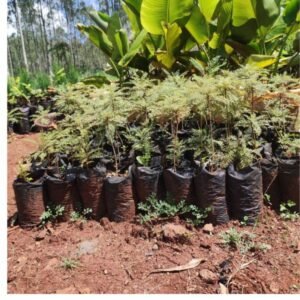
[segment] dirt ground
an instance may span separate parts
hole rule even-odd
[[[271,209],[265,208],[261,218],[256,227],[241,226],[237,221],[232,221],[226,225],[203,229],[196,229],[177,219],[165,221],[150,227],[142,226],[137,223],[113,223],[103,218],[101,222],[89,221],[82,223],[62,223],[56,226],[41,230],[33,229],[22,229],[16,226],[8,229],[8,293],[78,293],[82,294],[121,293],[195,293],[300,293],[300,222],[283,222]],[[10,217],[16,210],[11,185],[16,173],[15,168],[20,158],[36,149],[37,145],[29,140],[38,141],[38,134],[11,137],[8,147],[8,212]],[[220,234],[233,226],[237,231],[255,234],[248,242],[237,248],[225,244]],[[188,264],[193,259],[200,259],[200,263],[195,267],[184,271],[151,273],[158,269]]]

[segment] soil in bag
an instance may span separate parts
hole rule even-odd
[[[264,196],[266,194],[270,196],[270,200],[272,208],[276,210],[279,210],[280,204],[280,191],[279,187],[278,168],[278,164],[276,160],[262,159],[261,162],[262,173],[263,185],[263,192]]]
[[[300,212],[300,161],[299,156],[298,158],[288,159],[278,159],[279,170],[278,171],[279,182],[280,192],[281,203],[285,203],[289,201],[293,201],[296,205],[295,207],[295,211]]]
[[[98,165],[91,169],[83,169],[78,172],[77,177],[77,186],[83,206],[83,210],[88,208],[92,209],[91,217],[96,220],[98,220],[105,215],[106,210],[104,198],[104,188],[103,190],[105,176],[106,172],[106,167]]]
[[[106,179],[104,188],[105,192],[105,201],[107,209],[108,214],[110,221],[120,222],[125,221],[130,221],[134,218],[136,210],[133,196],[132,185],[132,180],[131,175],[123,177],[119,176],[113,176]]]
[[[171,168],[164,170],[163,177],[167,195],[173,203],[178,203],[184,199],[187,203],[194,203],[194,199],[195,197],[193,187],[193,172],[190,168],[185,171],[181,172],[176,172]]]
[[[40,222],[40,218],[42,214],[45,210],[45,201],[44,180],[45,179],[41,178],[33,183],[23,182],[19,181],[18,179],[14,181],[13,186],[18,213],[18,222],[21,227],[28,227],[38,225]]]
[[[76,172],[67,174],[63,178],[59,178],[54,176],[48,175],[46,178],[47,193],[48,199],[48,204],[53,207],[57,207],[59,205],[64,207],[63,215],[58,218],[58,221],[70,221],[70,216],[73,211],[80,210],[80,199],[79,194],[76,187]]]
[[[196,200],[196,205],[203,209],[209,208],[211,209],[208,214],[208,221],[214,224],[223,224],[228,223],[229,219],[226,200],[226,171],[220,169],[210,172],[205,166],[200,168],[196,175],[194,179]]]
[[[242,221],[247,220],[247,224],[254,225],[261,211],[262,203],[263,199],[262,178],[262,172],[260,166],[256,164],[245,168],[241,170],[236,170],[234,166],[230,165],[228,169],[226,181],[227,195],[227,201],[229,209],[229,214],[230,218],[235,219]]]

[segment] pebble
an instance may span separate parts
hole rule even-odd
[[[205,224],[203,228],[203,232],[205,233],[212,234],[214,230],[214,228],[212,224],[210,223],[206,224]]]
[[[203,279],[206,283],[212,284],[218,281],[219,278],[218,275],[207,269],[204,269],[199,272],[199,277]]]

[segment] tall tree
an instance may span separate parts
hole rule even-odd
[[[27,54],[26,52],[24,40],[22,28],[22,23],[21,16],[19,10],[18,0],[14,0],[14,3],[16,15],[17,24],[19,31],[21,40],[22,50],[24,62],[25,67],[27,71],[29,71],[27,58]]]

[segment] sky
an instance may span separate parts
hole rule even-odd
[[[56,11],[55,14],[55,23],[54,23],[56,27],[66,27],[65,24],[66,21],[64,16],[62,12],[60,11]],[[87,6],[92,6],[95,10],[99,9],[99,1],[97,0],[82,0],[86,5]],[[11,24],[7,23],[7,36],[9,36],[15,33],[17,33],[17,31],[16,27]],[[47,6],[45,5],[43,5],[42,10],[44,15],[46,16],[49,10]]]

